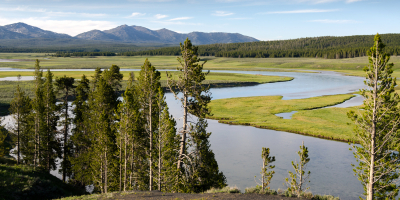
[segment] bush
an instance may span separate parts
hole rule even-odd
[[[227,186],[223,188],[212,188],[206,191],[205,193],[241,193],[241,191],[235,186],[236,187],[231,187]]]

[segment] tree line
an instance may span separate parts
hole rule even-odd
[[[54,54],[49,54],[53,57],[71,57],[71,56],[75,57],[92,56],[115,56],[118,54],[111,52],[63,52],[59,51]]]
[[[252,42],[244,43],[212,44],[199,46],[199,56],[229,57],[238,58],[264,58],[287,57],[313,57],[331,59],[352,58],[357,57],[366,56],[372,43],[371,42],[375,36],[372,35],[361,35],[357,36],[333,37],[334,36],[314,37],[286,40]],[[120,55],[129,56],[152,56],[156,55],[179,56],[180,52],[178,47],[168,47],[153,50],[130,52],[124,52]],[[388,45],[385,50],[386,53],[396,56],[400,54],[400,34],[384,34],[385,39],[382,41]]]
[[[122,75],[118,66],[114,65],[108,70],[97,69],[90,81],[84,74],[80,80],[65,76],[55,79],[50,70],[43,72],[37,59],[35,66],[35,97],[31,100],[18,86],[10,109],[15,122],[12,132],[16,135],[17,164],[26,164],[49,173],[57,168],[57,159],[62,159],[59,171],[63,180],[80,187],[94,185],[95,192],[107,193],[113,191],[140,190],[157,190],[167,192],[203,192],[212,187],[220,188],[226,186],[226,178],[219,170],[214,154],[210,148],[209,138],[212,133],[206,132],[207,123],[204,118],[209,112],[207,105],[211,98],[207,87],[201,85],[207,74],[202,71],[204,63],[200,64],[197,55],[197,48],[191,44],[189,39],[181,47],[182,53],[179,79],[175,80],[168,73],[170,89],[182,103],[184,120],[182,128],[177,129],[175,120],[170,114],[160,82],[160,72],[146,59],[137,78],[131,73],[124,93],[120,96]],[[62,93],[62,103],[56,103],[56,93]],[[67,101],[73,93],[76,97],[72,104]],[[190,115],[195,116],[195,121],[190,123],[187,119]]]

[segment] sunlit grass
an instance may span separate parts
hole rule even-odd
[[[364,76],[363,67],[368,65],[368,57],[363,57],[339,59],[305,58],[227,58],[207,56],[208,57],[201,57],[202,60],[208,60],[204,67],[207,70],[241,70],[262,71],[266,70],[271,71],[289,71],[320,70],[332,70],[359,76]],[[34,59],[39,59],[43,68],[62,69],[93,69],[98,67],[105,68],[109,68],[113,64],[117,65],[123,68],[140,69],[147,57],[153,65],[158,69],[175,69],[179,64],[175,56],[114,56],[108,57],[104,56],[92,57],[51,57],[44,53],[0,53],[0,59],[21,59],[21,62],[0,62],[0,67],[27,68],[34,68]],[[400,56],[392,56],[390,61],[394,63],[395,76],[400,78],[400,73],[396,73],[396,69],[400,69]]]
[[[217,119],[224,123],[243,125],[247,125],[264,128],[303,134],[325,138],[345,141],[349,140],[354,141],[352,129],[353,130],[354,124],[347,116],[348,111],[356,108],[334,108],[314,109],[337,104],[345,101],[354,96],[351,94],[344,94],[340,95],[323,96],[304,99],[282,100],[280,96],[272,96],[250,97],[239,98],[221,99],[211,101],[210,105],[213,116],[208,118]],[[282,119],[274,114],[289,112],[292,111],[299,111],[292,116],[292,119]]]

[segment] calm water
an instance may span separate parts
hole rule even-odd
[[[341,197],[341,199],[357,199],[363,192],[362,186],[354,175],[350,163],[356,163],[348,144],[285,132],[257,128],[245,126],[221,124],[214,120],[208,120],[209,126],[207,130],[213,133],[210,138],[211,147],[215,154],[220,169],[225,175],[230,186],[238,186],[243,193],[245,188],[255,186],[254,176],[260,177],[261,165],[261,150],[263,146],[271,149],[271,155],[276,156],[275,169],[275,174],[270,185],[271,189],[286,188],[283,184],[288,170],[292,171],[291,161],[298,160],[297,152],[302,142],[308,147],[311,160],[308,165],[311,174],[309,186],[311,192],[319,194],[329,194]],[[288,76],[295,77],[294,81],[257,85],[259,86],[229,88],[211,89],[213,99],[251,96],[282,95],[284,99],[292,99],[307,98],[316,96],[338,94],[353,92],[363,87],[363,78],[344,76],[333,72],[313,73],[258,72],[239,72],[243,73]],[[179,118],[182,114],[179,102],[174,99],[173,94],[166,94],[170,112],[177,117],[178,128],[182,122]],[[362,104],[362,98],[356,97],[344,103],[344,107]]]
[[[356,163],[348,144],[284,132],[257,128],[246,126],[221,124],[214,120],[208,120],[209,126],[207,130],[213,133],[210,138],[211,147],[215,154],[220,169],[225,175],[230,186],[238,186],[243,193],[245,188],[255,186],[254,176],[260,177],[261,165],[261,147],[267,147],[271,149],[271,154],[276,157],[275,168],[275,174],[270,185],[271,189],[287,188],[281,184],[288,175],[287,171],[292,170],[291,161],[298,160],[297,152],[303,140],[309,151],[310,161],[307,169],[311,171],[310,186],[310,191],[319,194],[329,194],[341,197],[341,199],[357,199],[363,192],[361,184],[353,174],[350,164]],[[213,99],[253,96],[276,95],[282,95],[284,100],[304,98],[353,92],[363,87],[363,78],[346,76],[331,72],[311,73],[271,72],[223,71],[230,73],[240,73],[287,76],[294,77],[293,81],[258,85],[259,86],[211,89]],[[172,115],[176,118],[178,127],[181,127],[182,110],[179,103],[171,93],[167,93],[166,97]],[[359,105],[363,101],[359,99],[353,98],[352,105]]]

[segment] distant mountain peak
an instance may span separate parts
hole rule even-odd
[[[11,24],[3,26],[3,28],[9,31],[25,35],[28,38],[70,38],[72,37],[66,34],[61,34],[50,31],[48,31],[41,29],[37,27],[32,26],[22,22],[18,22],[18,23]]]
[[[133,25],[129,26],[126,23],[109,30],[102,31],[98,30],[93,30],[82,33],[74,37],[79,39],[92,40],[131,43],[148,43],[171,44],[178,44],[187,38],[191,39],[193,44],[199,45],[202,44],[225,43],[250,42],[258,41],[257,39],[237,33],[224,33],[218,32],[206,33],[197,31],[186,34],[175,32],[165,28],[157,30],[152,30],[145,27]],[[21,22],[16,23],[3,26],[0,26],[0,39],[9,39],[32,38],[74,38],[68,35],[56,33],[51,31],[44,30]]]

